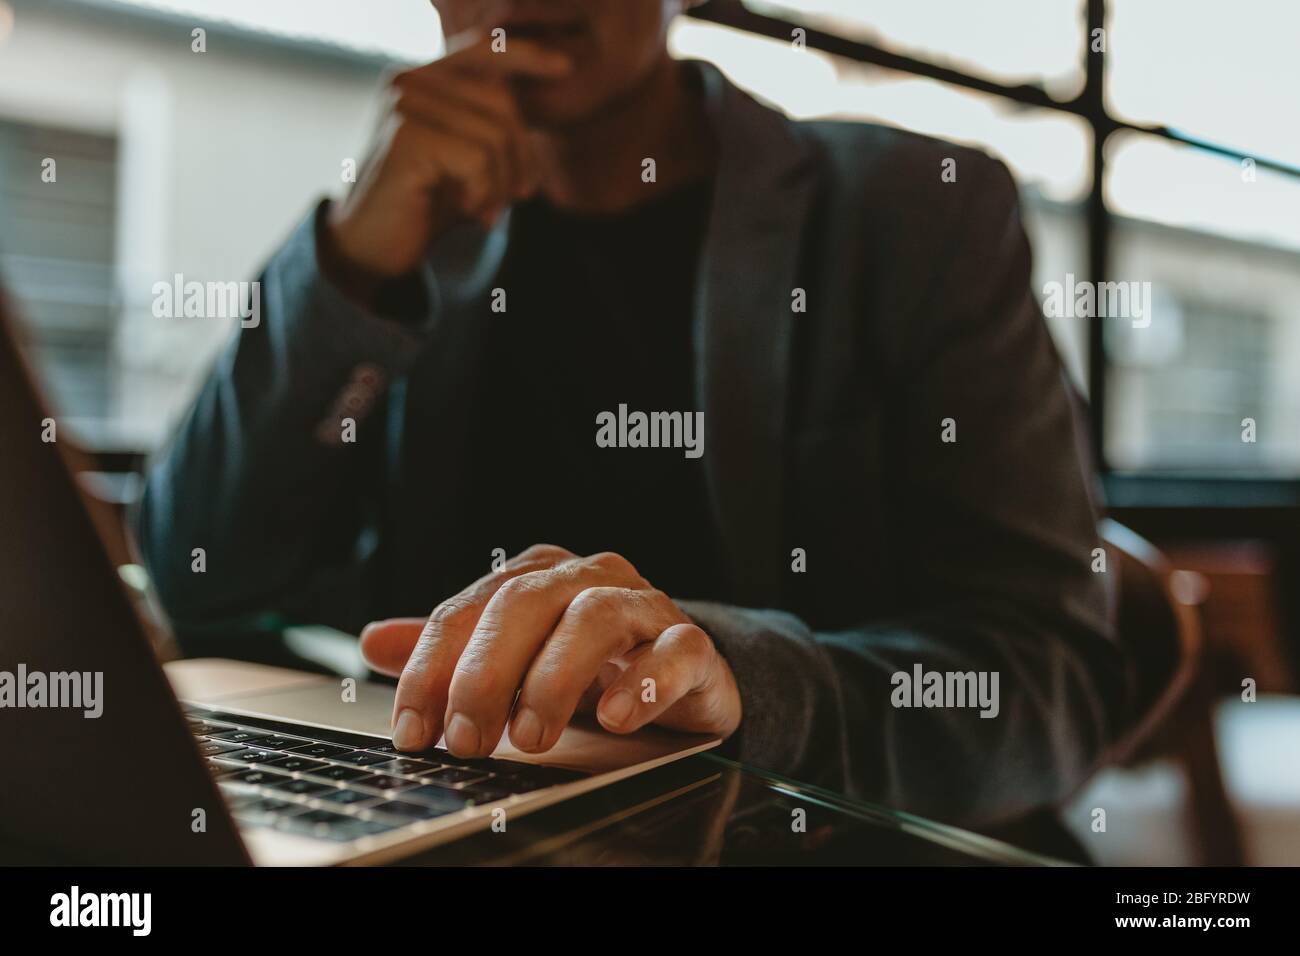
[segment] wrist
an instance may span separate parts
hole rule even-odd
[[[342,220],[339,203],[327,200],[316,219],[316,237],[317,259],[321,273],[353,302],[367,308],[371,307],[379,290],[391,277],[384,275],[361,262],[349,252],[346,244],[342,239]]]
[[[357,261],[340,242],[340,232],[337,224],[338,208],[334,202],[326,202],[319,211],[316,222],[317,263],[322,275],[355,305],[367,311],[399,321],[414,321],[426,316],[429,301],[418,269],[395,275],[377,271]]]

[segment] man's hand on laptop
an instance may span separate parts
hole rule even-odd
[[[427,620],[397,619],[371,623],[361,635],[362,652],[375,670],[399,677],[392,734],[397,748],[414,752],[433,746],[445,732],[447,748],[461,757],[490,755],[509,723],[509,741],[521,751],[542,753],[554,746],[575,712],[594,707],[598,721],[609,731],[625,734],[651,723],[683,731],[729,736],[741,721],[741,702],[732,672],[709,638],[669,597],[653,588],[626,559],[611,552],[582,557],[553,545],[534,545],[437,607]]]

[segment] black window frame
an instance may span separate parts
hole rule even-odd
[[[999,98],[1012,103],[1077,117],[1087,125],[1091,139],[1090,182],[1084,204],[1086,221],[1088,278],[1097,284],[1109,279],[1114,214],[1105,200],[1105,154],[1108,141],[1116,132],[1146,134],[1240,162],[1249,158],[1258,167],[1300,180],[1300,167],[1199,137],[1166,126],[1135,123],[1116,116],[1107,109],[1105,91],[1107,52],[1092,49],[1095,30],[1106,28],[1108,0],[1080,0],[1080,12],[1085,22],[1081,55],[1084,66],[1084,83],[1073,99],[1057,99],[1035,83],[1007,84],[927,58],[901,53],[880,45],[820,30],[806,23],[763,14],[746,7],[741,0],[709,0],[689,13],[697,19],[788,42],[799,28],[808,47],[836,57],[930,79]],[[1108,361],[1104,340],[1104,323],[1091,322],[1087,335],[1088,385],[1091,410],[1091,444],[1103,479],[1109,504],[1116,509],[1252,510],[1266,522],[1280,510],[1300,506],[1300,478],[1238,477],[1202,477],[1114,471],[1106,459],[1105,436]]]

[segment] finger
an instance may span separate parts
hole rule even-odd
[[[585,692],[611,659],[627,655],[639,644],[655,640],[664,630],[688,619],[663,592],[597,586],[583,591],[570,603],[561,620],[534,659],[524,680],[510,725],[511,744],[526,752],[542,752],[553,747],[576,711]]]
[[[367,664],[375,671],[391,676],[399,676],[415,647],[427,621],[419,618],[397,618],[372,622],[365,627],[360,636],[360,650]]]
[[[494,50],[492,38],[485,38],[409,72],[415,82],[427,83],[436,88],[441,78],[453,73],[497,77],[527,76],[542,79],[559,79],[567,76],[574,71],[574,62],[568,55],[527,39],[509,39],[504,50]]]
[[[537,156],[537,135],[526,127],[519,113],[517,102],[513,94],[502,84],[477,82],[471,87],[461,84],[452,84],[437,97],[426,96],[423,90],[416,91],[422,102],[441,99],[468,112],[469,116],[480,116],[490,122],[498,122],[507,134],[506,143],[509,152],[510,166],[514,172],[509,201],[517,201],[533,195],[540,186],[541,172]]]
[[[596,678],[584,691],[575,712],[586,715],[594,715],[599,701],[606,689],[614,683],[621,675],[626,665],[622,659],[616,658],[605,662],[601,667]]]
[[[483,610],[501,587],[518,576],[538,571],[574,556],[570,552],[551,546],[534,546],[508,562],[498,571],[483,577],[435,609],[425,624],[399,679],[393,712],[394,744],[400,750],[417,751],[433,746],[442,735],[450,681],[460,655],[471,636]]]
[[[367,166],[362,177],[377,190],[399,188],[410,176],[419,176],[423,181],[440,184],[429,199],[437,203],[440,215],[479,218],[481,210],[502,208],[502,198],[492,168],[492,160],[488,148],[462,136],[425,123],[418,119],[393,113],[395,131],[381,162],[374,170]]]
[[[670,626],[632,661],[624,672],[604,693],[597,708],[597,718],[606,729],[616,733],[629,733],[653,722],[678,729],[718,733],[728,732],[725,700],[713,692],[722,672],[712,642],[704,631],[691,622]]]
[[[513,119],[500,116],[486,116],[474,107],[452,100],[442,100],[415,90],[404,90],[394,105],[394,109],[401,114],[456,137],[466,139],[479,146],[487,157],[491,182],[490,199],[500,206],[512,199],[518,184],[522,180],[525,157],[522,130]]]
[[[507,83],[499,79],[487,79],[472,76],[448,75],[431,76],[423,72],[423,67],[396,73],[390,82],[390,91],[398,96],[407,92],[413,92],[439,100],[451,101],[491,116],[517,121],[519,116],[518,104]]]
[[[642,587],[646,585],[629,562],[619,556],[607,553],[569,561],[506,581],[488,603],[458,661],[450,684],[445,725],[446,744],[453,753],[464,756],[490,755],[499,741],[516,695],[531,662],[572,601],[582,590],[599,586]]]
[[[430,158],[447,185],[447,191],[455,208],[467,216],[472,216],[500,196],[500,187],[497,181],[491,149],[461,136],[408,121],[407,126],[420,126],[434,134],[429,140]]]

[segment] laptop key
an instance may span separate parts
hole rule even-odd
[[[293,802],[271,797],[259,797],[241,808],[245,812],[251,811],[271,814],[288,813],[296,812],[301,809],[301,805]]]
[[[251,730],[230,729],[210,734],[212,739],[228,741],[241,744],[246,744],[268,738],[271,734]]]
[[[399,791],[413,788],[419,785],[413,781],[382,774],[376,774],[354,781],[356,785],[386,791]]]
[[[369,802],[376,801],[380,799],[372,794],[365,793],[360,791],[341,788],[319,795],[318,799],[332,803],[353,806],[362,805]]]
[[[420,755],[431,762],[447,766],[471,769],[490,770],[491,759],[485,758],[468,758],[458,757],[443,749],[438,749],[435,751]]]
[[[495,781],[489,781],[485,784],[468,786],[461,790],[455,792],[468,799],[469,804],[480,806],[487,804],[498,802],[516,793],[517,792],[505,786],[495,785]]]
[[[243,765],[237,764],[227,763],[217,760],[209,759],[207,762],[208,769],[215,779],[219,779],[245,771]]]
[[[274,751],[261,750],[253,748],[244,748],[224,755],[229,759],[251,764],[263,763],[277,758],[282,755]]]
[[[258,746],[267,749],[284,751],[310,744],[314,742],[307,739],[277,735],[271,735],[258,741]]]
[[[278,781],[282,781],[292,779],[286,775],[266,770],[250,769],[224,778],[229,781],[245,784],[250,786],[265,785],[270,785]]]
[[[275,820],[277,828],[316,836],[329,837],[331,830],[352,825],[359,822],[345,815],[326,810],[316,809]],[[354,838],[346,835],[346,839]]]
[[[312,795],[332,789],[329,785],[305,779],[283,779],[278,781],[273,781],[268,785],[277,790],[300,795]]]
[[[189,724],[191,732],[196,735],[213,735],[231,730],[230,726],[212,724],[205,721],[197,721]]]
[[[453,812],[462,808],[467,805],[466,797],[459,791],[436,785],[425,785],[402,793],[402,801],[416,801],[436,807],[444,808],[444,812]]]
[[[355,819],[346,815],[323,809],[313,809],[305,813],[297,815],[293,819],[301,822],[330,825],[346,824],[351,822]]]
[[[419,774],[421,778],[432,783],[447,784],[465,784],[482,781],[488,779],[490,774],[480,771],[455,767],[444,767],[433,771],[429,771]]]
[[[209,741],[203,741],[199,743],[199,749],[201,754],[207,757],[211,757],[224,754],[230,754],[241,749],[238,745],[233,745],[219,742]]]
[[[375,770],[382,773],[414,775],[424,772],[441,769],[440,765],[423,760],[407,758],[398,758],[375,766]]]
[[[237,814],[246,810],[252,805],[258,803],[261,799],[255,792],[231,792],[227,791],[224,798],[232,813]]]
[[[309,757],[326,758],[349,752],[350,748],[317,742],[288,750],[288,752]]]
[[[459,806],[408,803],[404,801],[390,801],[368,808],[373,812],[385,814],[410,820],[430,819],[460,810]]]
[[[365,751],[351,751],[353,752],[336,755],[330,759],[359,766],[366,766],[385,763],[391,760],[391,756]]]
[[[352,829],[360,836],[373,835],[389,831],[401,827],[405,823],[386,820],[359,820],[354,821]]]
[[[338,765],[322,765],[322,769],[309,771],[311,776],[334,781],[351,781],[370,775],[370,770]]]
[[[324,768],[328,764],[298,756],[281,756],[276,759],[267,761],[266,765],[286,770],[298,772],[308,772]]]
[[[344,816],[336,820],[328,820],[317,817],[309,818],[310,814],[303,814],[289,819],[281,828],[321,839],[337,842],[345,842],[380,833],[396,828],[395,824],[363,820]],[[323,814],[329,811],[310,811],[311,814]]]

